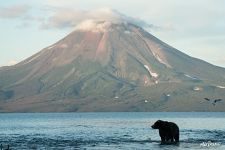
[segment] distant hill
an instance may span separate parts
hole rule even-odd
[[[46,112],[95,111],[225,111],[225,69],[210,64],[206,62],[189,56],[168,45],[141,28],[130,23],[115,23],[107,21],[100,21],[89,27],[81,26],[64,38],[56,43],[42,50],[38,53],[19,63],[13,66],[5,67],[0,67],[0,112]],[[223,99],[215,104],[211,101],[204,98],[215,99]]]

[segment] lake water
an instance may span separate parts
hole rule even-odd
[[[207,149],[225,149],[225,113],[200,113],[192,112],[188,113],[184,112],[170,113],[166,112],[162,113],[152,113],[147,113],[11,113],[13,114],[4,113],[0,114],[0,143],[5,148],[9,145],[11,149],[19,150],[34,149],[40,149],[57,150],[66,149],[71,150],[76,149],[111,150],[139,149],[154,150],[161,149],[166,150]],[[151,129],[150,126],[158,119],[170,121],[177,123],[180,128],[180,145],[161,145],[158,130]]]

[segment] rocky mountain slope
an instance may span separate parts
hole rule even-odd
[[[80,111],[225,111],[225,69],[210,64],[206,62],[189,56],[168,45],[138,26],[126,22],[114,23],[107,21],[92,22],[89,24],[82,24],[66,37],[27,59],[13,66],[0,68],[0,112],[57,112]],[[216,99],[223,99],[215,104],[211,101],[206,100],[205,98]]]

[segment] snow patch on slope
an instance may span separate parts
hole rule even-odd
[[[194,80],[198,80],[198,78],[191,76],[187,74],[184,74],[185,76]]]
[[[223,86],[217,85],[216,87],[218,88],[225,89],[225,86]]]
[[[165,96],[169,97],[172,95],[168,94]]]
[[[117,99],[120,97],[116,96],[113,98]]]
[[[196,91],[202,91],[204,89],[200,88],[202,87],[197,86],[193,87],[193,90]]]
[[[128,30],[125,30],[124,33],[126,34],[130,34],[132,33]]]
[[[153,52],[152,52],[154,57],[162,64],[169,68],[172,68],[169,64],[163,61],[159,56],[160,55],[158,55]]]
[[[17,64],[19,62],[15,60],[11,60],[5,65],[8,66],[12,66]],[[1,67],[1,66],[0,65],[0,67]]]
[[[143,66],[147,69],[151,76],[157,78],[158,76],[158,74],[154,72],[152,72],[148,66],[149,65],[145,65]]]

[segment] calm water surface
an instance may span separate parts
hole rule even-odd
[[[170,113],[167,112],[163,113],[23,113],[11,113],[13,114],[4,113],[0,114],[0,142],[5,148],[8,144],[11,149],[21,150],[32,149],[40,149],[57,150],[66,149],[70,150],[77,149],[91,149],[95,150],[138,149],[155,150],[159,149],[168,150],[205,149],[225,149],[225,113],[196,113],[192,112],[188,113],[184,112],[180,113]],[[159,119],[175,122],[180,126],[180,145],[161,145],[158,130],[151,129],[150,126]]]

